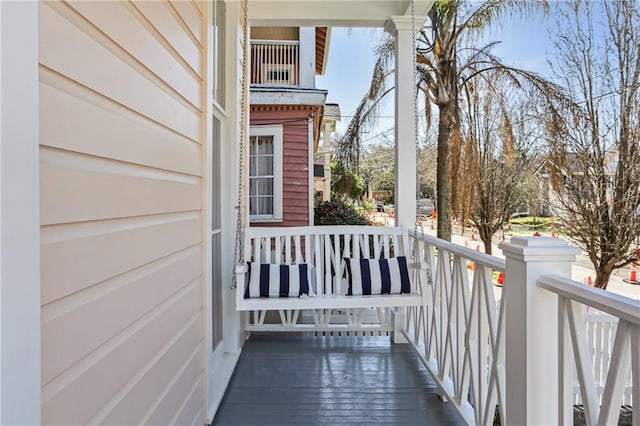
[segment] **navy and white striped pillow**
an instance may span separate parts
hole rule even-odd
[[[398,257],[383,259],[365,259],[345,258],[348,280],[347,295],[397,294],[404,293],[410,293],[411,291],[407,262],[405,256],[398,256]]]
[[[244,298],[273,297],[298,297],[304,295],[312,295],[309,284],[310,280],[309,268],[307,264],[284,265],[271,264],[249,263],[249,283],[245,291]]]

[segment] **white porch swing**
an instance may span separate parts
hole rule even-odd
[[[394,317],[399,308],[424,306],[424,293],[415,271],[426,265],[414,262],[407,227],[349,226],[327,226],[242,228],[243,174],[247,101],[248,22],[248,0],[244,0],[242,93],[240,122],[241,130],[237,222],[234,257],[235,266],[232,287],[236,292],[236,311],[250,311],[246,317],[245,330],[252,331],[394,331]],[[415,52],[415,5],[411,0],[413,51]],[[414,105],[417,148],[417,95],[414,90]],[[266,321],[268,311],[279,312],[270,320]],[[378,317],[373,323],[364,318]],[[273,318],[279,319],[280,323],[274,323]]]

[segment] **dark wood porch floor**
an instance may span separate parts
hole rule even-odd
[[[285,335],[253,335],[245,345],[233,376],[213,424],[218,425],[287,425],[346,424],[459,425],[463,424],[451,406],[438,398],[433,380],[409,345],[392,345],[388,337],[308,337]]]

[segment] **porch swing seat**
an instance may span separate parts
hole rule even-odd
[[[282,227],[250,227],[243,229],[242,207],[243,188],[240,183],[238,190],[236,232],[234,282],[236,293],[236,310],[247,312],[244,330],[284,331],[299,330],[299,325],[308,325],[312,331],[332,330],[334,312],[347,321],[346,330],[366,330],[362,317],[374,311],[377,315],[380,332],[399,330],[395,316],[399,308],[424,306],[426,291],[422,291],[418,273],[411,273],[424,265],[409,263],[410,249],[408,230],[402,227],[350,226]],[[243,66],[240,124],[239,182],[244,180],[243,169],[246,143],[247,66]],[[248,2],[244,0],[243,59],[245,64],[250,63],[248,16]],[[418,125],[418,98],[414,90],[415,143],[419,148]],[[281,325],[272,325],[266,318],[269,311],[278,311]],[[415,4],[411,1],[412,37],[415,45]],[[308,323],[309,316],[313,317],[313,324]],[[417,67],[413,56],[413,70]]]
[[[334,309],[383,308],[418,306],[422,304],[422,294],[413,271],[421,265],[408,263],[410,248],[407,228],[401,227],[353,226],[317,226],[313,227],[282,227],[246,228],[245,236],[244,264],[237,266],[236,310],[241,311],[329,310]]]

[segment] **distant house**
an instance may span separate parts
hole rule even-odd
[[[331,107],[331,115],[326,114],[326,90],[316,88],[315,77],[325,71],[330,30],[326,27],[251,27],[251,34],[249,166],[249,217],[252,226],[303,226],[313,224],[314,188],[315,175],[320,173],[320,167],[316,173],[314,165],[314,155],[318,150],[321,134],[324,134],[323,153],[327,144],[328,132],[335,128],[335,105]],[[322,156],[322,179],[328,166],[328,159]]]
[[[336,129],[336,124],[340,119],[341,114],[339,105],[335,104],[326,104],[321,129],[321,141],[315,150],[314,161],[314,184],[315,202],[329,201],[331,197],[331,170],[330,166],[331,154],[331,135]]]
[[[532,174],[538,178],[538,191],[533,191],[532,196],[536,198],[529,198],[527,213],[543,216],[549,216],[558,214],[561,209],[560,206],[559,194],[553,187],[551,180],[551,166],[548,159],[544,159]],[[605,175],[612,177],[614,176],[618,167],[619,153],[617,146],[615,144],[605,152],[603,160],[604,162]],[[585,163],[575,153],[569,153],[564,165],[560,170],[565,182],[567,175],[574,175],[583,173],[576,167],[581,167]],[[608,203],[612,202],[610,193]]]

